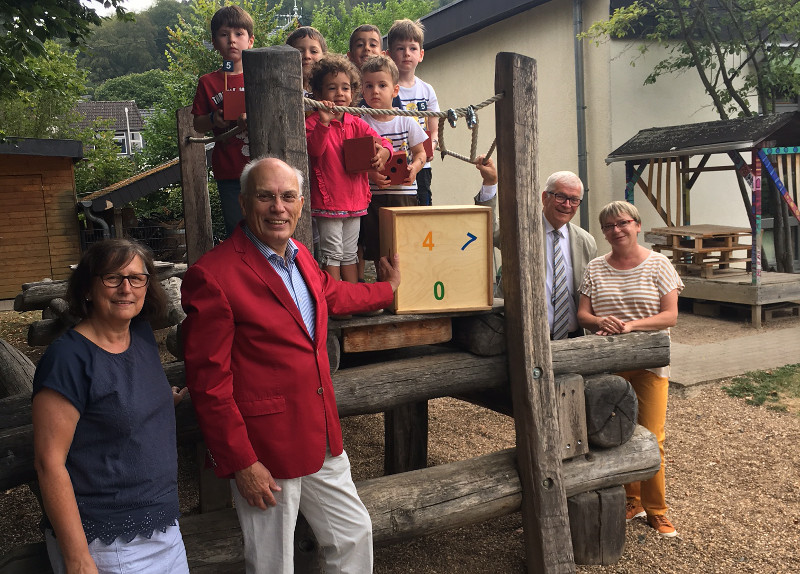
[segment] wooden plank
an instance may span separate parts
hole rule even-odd
[[[577,563],[591,565],[613,565],[622,557],[625,544],[626,518],[625,513],[626,494],[622,485],[610,488],[579,494],[568,499],[572,541]]]
[[[584,395],[584,378],[576,374],[570,374],[555,378],[555,386],[557,395],[558,417],[561,440],[561,458],[565,460],[586,454],[589,450],[587,434],[586,409]]]
[[[211,213],[207,181],[206,153],[203,144],[189,143],[187,138],[201,136],[194,129],[190,105],[176,111],[181,178],[188,263],[192,264],[214,246],[211,222]]]
[[[281,45],[248,50],[242,53],[246,107],[248,115],[248,128],[251,157],[256,158],[268,154],[283,160],[304,174],[303,195],[305,199],[301,217],[293,237],[304,244],[309,250],[313,250],[310,209],[308,163],[306,147],[304,107],[302,101],[302,66],[299,52],[289,46]]]
[[[450,318],[433,319],[410,322],[346,328],[342,328],[342,352],[359,352],[398,348],[438,343],[449,341],[452,337],[452,323]]]
[[[418,401],[412,403],[404,404],[384,412],[384,474],[389,475],[427,468],[428,450],[428,424],[429,418],[427,401]]]
[[[651,193],[652,188],[653,176],[655,161],[652,157],[649,161],[648,177],[647,184],[648,193]],[[660,207],[660,195],[657,202]]]
[[[560,437],[557,421],[554,384],[545,296],[540,279],[545,266],[542,238],[541,200],[538,187],[537,150],[538,143],[537,120],[536,65],[534,60],[514,53],[497,53],[495,91],[505,95],[496,105],[496,127],[498,156],[500,219],[502,253],[517,255],[504,260],[504,283],[509,374],[514,409],[519,467],[524,496],[522,513],[528,573],[574,572],[575,568],[569,535],[569,525],[559,451]]]

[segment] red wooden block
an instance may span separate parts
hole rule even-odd
[[[236,121],[242,114],[246,112],[245,101],[245,91],[236,89],[238,90],[228,90],[223,92],[223,119],[226,121]]]
[[[371,170],[371,160],[376,154],[375,147],[376,143],[381,146],[381,140],[372,136],[365,136],[365,137],[346,139],[344,142],[344,152],[345,168],[347,172],[356,173],[365,172]]]
[[[433,157],[433,142],[431,132],[425,129],[425,133],[428,135],[428,139],[423,142],[424,149],[426,154],[426,158]]]
[[[405,151],[399,151],[395,153],[385,165],[384,168],[380,173],[390,179],[391,185],[402,185],[405,180],[409,177],[410,173],[407,163],[407,155]]]

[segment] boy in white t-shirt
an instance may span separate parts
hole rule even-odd
[[[391,141],[395,154],[405,152],[410,174],[401,185],[393,185],[389,178],[376,172],[369,172],[371,199],[366,215],[362,220],[362,235],[360,242],[364,247],[364,258],[376,262],[380,257],[380,240],[378,210],[383,207],[417,206],[417,175],[426,163],[424,144],[428,137],[415,118],[407,116],[377,115],[366,115],[362,117],[380,136]],[[383,55],[368,57],[362,65],[362,93],[366,104],[373,109],[391,109],[393,99],[397,94],[399,88],[398,81],[399,75],[397,67],[391,59]]]
[[[417,65],[423,60],[424,54],[423,44],[424,36],[424,28],[421,23],[405,19],[394,21],[387,35],[388,54],[397,66],[399,73],[399,97],[401,109],[438,112],[439,108],[435,92],[432,86],[415,76]],[[425,164],[417,176],[418,189],[417,194],[419,205],[432,205],[431,185],[432,175],[430,161],[434,158],[427,156]],[[437,138],[439,118],[419,116],[417,119],[422,128],[430,132],[433,145],[431,149],[436,149],[438,142]]]

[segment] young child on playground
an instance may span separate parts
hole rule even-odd
[[[240,7],[235,5],[222,7],[213,16],[210,25],[213,45],[224,60],[232,62],[234,68],[230,71],[218,70],[200,77],[195,95],[192,109],[194,129],[202,134],[211,131],[217,136],[237,126],[246,129],[246,114],[241,114],[236,122],[223,120],[225,90],[244,90],[242,59],[242,51],[251,48],[254,42],[253,31],[253,21],[250,15]],[[226,232],[229,237],[242,217],[238,198],[240,190],[239,178],[244,167],[250,160],[248,133],[244,131],[226,140],[216,142],[212,154],[212,168],[219,192]]]
[[[301,52],[303,77],[303,89],[305,97],[312,97],[312,91],[309,85],[309,81],[312,69],[315,63],[319,61],[328,52],[327,43],[324,37],[317,29],[310,26],[301,26],[294,30],[286,39],[286,44],[296,49]]]
[[[319,110],[306,117],[306,136],[309,159],[311,212],[317,223],[320,238],[321,266],[335,279],[357,283],[357,245],[360,219],[366,212],[371,198],[367,173],[347,173],[344,164],[344,140],[366,136],[379,137],[377,133],[362,119],[348,113]],[[311,72],[310,84],[315,98],[328,107],[339,106],[350,106],[360,87],[359,73],[356,67],[342,55],[330,54],[318,61]],[[392,153],[391,142],[382,138],[382,145],[375,144],[375,154],[371,159],[372,170],[380,171]]]
[[[348,59],[360,70],[368,57],[382,54],[382,38],[379,27],[370,24],[363,24],[355,29],[351,34],[349,41],[349,50],[347,54]]]
[[[417,67],[424,57],[423,41],[424,37],[424,28],[420,22],[415,22],[408,19],[394,21],[388,33],[388,54],[397,66],[399,73],[399,97],[401,109],[438,112],[439,108],[435,92],[432,86],[415,76]],[[419,205],[432,205],[431,185],[432,173],[430,162],[434,157],[429,156],[424,167],[417,175],[417,196]],[[430,132],[434,150],[438,144],[438,118],[419,116],[417,119],[422,127]]]
[[[366,214],[362,221],[363,236],[360,241],[364,247],[364,259],[376,262],[380,257],[379,207],[404,207],[417,205],[417,175],[426,163],[426,154],[423,143],[429,138],[414,117],[405,116],[380,115],[364,115],[362,119],[381,136],[391,141],[395,153],[406,153],[410,176],[400,185],[393,185],[388,177],[376,172],[369,172],[370,190],[373,195]],[[396,64],[384,54],[367,58],[362,67],[362,88],[364,100],[369,107],[376,109],[390,109],[399,89],[399,74]]]

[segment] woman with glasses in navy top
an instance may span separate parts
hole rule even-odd
[[[152,259],[145,247],[127,240],[113,239],[96,243],[87,251],[69,280],[67,294],[70,312],[81,321],[51,345],[39,363],[34,378],[32,406],[35,460],[45,514],[43,522],[50,561],[55,573],[140,573],[151,572],[189,573],[185,552],[178,524],[177,465],[174,405],[181,397],[169,385],[162,368],[157,345],[147,319],[163,315],[166,297],[155,276]]]

